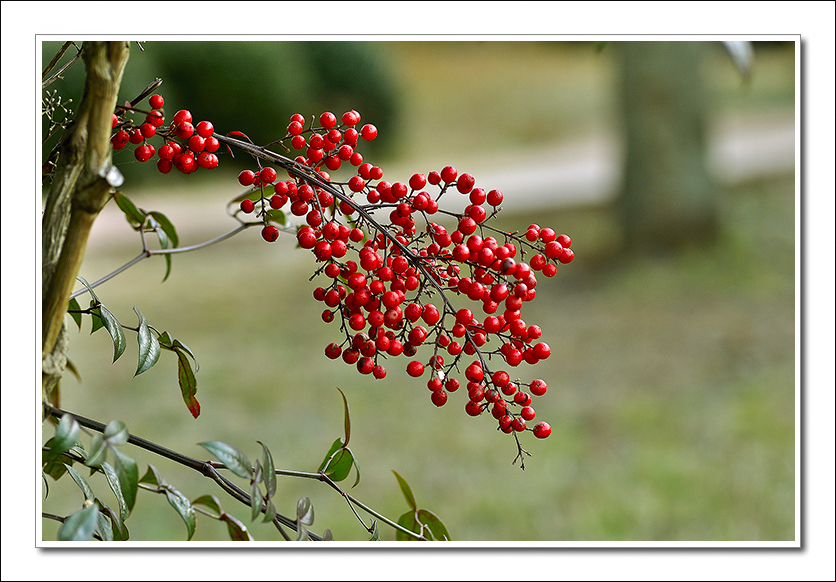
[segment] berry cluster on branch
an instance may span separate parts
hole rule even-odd
[[[173,167],[184,173],[217,167],[219,145],[251,154],[259,167],[239,173],[238,182],[249,189],[240,199],[238,211],[263,221],[262,236],[269,243],[278,239],[286,210],[304,222],[295,229],[298,246],[311,251],[318,264],[313,277],[324,276],[324,282],[313,290],[314,299],[324,304],[321,320],[338,325],[340,339],[326,345],[325,356],[356,367],[359,373],[381,379],[387,375],[383,364],[400,356],[407,358],[406,373],[413,377],[426,377],[432,403],[442,407],[463,384],[467,394],[464,410],[472,417],[488,411],[502,432],[515,435],[519,459],[525,454],[516,435],[528,430],[540,439],[550,436],[551,426],[543,420],[529,427],[536,416],[532,398],[546,394],[547,384],[542,378],[524,382],[513,371],[523,363],[533,365],[551,356],[550,346],[541,340],[542,328],[523,319],[523,309],[536,298],[540,277],[553,278],[559,266],[575,259],[569,236],[532,223],[523,233],[502,230],[490,224],[501,208],[503,192],[477,187],[475,177],[449,166],[427,174],[415,173],[405,182],[384,180],[382,168],[365,162],[357,143],[376,139],[379,130],[371,124],[360,125],[360,114],[352,109],[340,118],[327,111],[309,121],[299,114],[292,115],[284,137],[264,146],[256,146],[240,131],[221,136],[207,120],[192,126],[192,114],[181,109],[166,128],[162,96],[152,95],[145,122],[136,128],[125,114],[114,118],[113,148],[136,144],[135,155],[140,162],[150,160],[156,150],[146,141],[157,134],[166,142],[157,150],[159,171],[167,174]],[[460,211],[441,208],[440,200],[451,192],[455,198],[467,197]],[[352,167],[352,175],[344,182],[330,176],[346,164]],[[294,159],[267,149],[275,144],[296,155]],[[288,173],[282,180],[274,165]]]

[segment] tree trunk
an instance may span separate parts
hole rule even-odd
[[[121,176],[112,164],[112,153],[110,141],[112,117],[129,51],[128,42],[85,42],[81,48],[86,70],[85,89],[74,120],[63,136],[60,154],[43,215],[42,250],[42,394],[48,401],[65,368],[67,344],[64,329],[64,317],[84,254],[91,226],[97,215],[111,196],[113,187],[121,183]]]
[[[657,251],[692,243],[710,242],[716,237],[717,213],[716,191],[706,170],[704,136],[706,100],[698,69],[704,42],[623,42],[618,46],[622,60],[622,89],[627,146],[624,189],[618,202],[627,248],[645,251]]]

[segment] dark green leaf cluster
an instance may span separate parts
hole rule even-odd
[[[42,470],[44,475],[48,475],[57,480],[64,474],[69,474],[84,495],[82,507],[65,519],[58,533],[58,539],[62,541],[86,541],[94,537],[106,541],[128,540],[129,535],[125,522],[135,504],[139,481],[137,463],[118,448],[128,442],[128,428],[120,421],[111,421],[102,434],[94,434],[89,451],[85,450],[79,439],[82,428],[70,414],[64,414],[58,423],[55,436],[44,444],[42,456]],[[72,465],[79,461],[91,469],[91,473],[102,472],[117,501],[118,510],[112,509],[106,502],[96,495],[86,479]],[[108,452],[112,457],[112,464],[107,462]]]

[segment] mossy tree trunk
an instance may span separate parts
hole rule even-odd
[[[110,139],[112,118],[124,69],[129,55],[128,42],[85,42],[82,47],[82,56],[86,71],[86,81],[83,95],[74,119],[62,138],[60,153],[43,214],[42,250],[42,395],[47,400],[52,400],[54,390],[65,368],[67,344],[64,326],[64,319],[70,295],[74,288],[92,223],[112,194],[113,188],[121,183],[121,176],[112,164]]]

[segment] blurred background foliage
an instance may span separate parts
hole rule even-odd
[[[466,417],[458,393],[436,410],[423,383],[407,377],[399,362],[389,362],[387,379],[376,382],[321,354],[338,330],[319,321],[321,306],[312,300],[311,259],[286,235],[270,246],[251,231],[203,251],[175,257],[171,277],[162,287],[163,262],[146,261],[96,290],[114,314],[129,324],[136,304],[151,322],[188,344],[201,360],[197,394],[204,412],[193,421],[179,397],[173,358],[134,379],[130,353],[110,366],[111,343],[105,333],[71,332],[70,355],[83,381],[67,376],[61,386],[64,407],[101,420],[120,418],[136,433],[195,457],[203,454],[194,443],[222,439],[257,457],[257,439],[270,446],[278,467],[313,471],[342,429],[342,403],[335,385],[348,395],[353,421],[351,445],[361,463],[362,480],[351,493],[390,517],[406,509],[390,469],[395,469],[411,484],[419,505],[439,514],[456,540],[574,541],[667,540],[681,541],[788,540],[795,539],[795,187],[793,166],[735,176],[710,168],[718,228],[702,242],[640,251],[625,234],[617,202],[624,184],[589,200],[569,182],[536,183],[528,178],[584,154],[602,154],[623,171],[626,143],[619,42],[150,42],[132,50],[121,95],[129,100],[159,75],[169,114],[184,107],[226,131],[237,128],[261,143],[282,136],[290,114],[357,109],[381,134],[362,151],[393,180],[453,164],[490,189],[490,176],[511,173],[501,225],[518,230],[535,221],[571,235],[578,258],[539,289],[526,317],[540,325],[554,355],[519,375],[548,379],[550,390],[537,404],[538,419],[550,421],[554,431],[549,440],[525,443],[533,453],[524,472],[510,465],[516,447],[486,419]],[[711,151],[731,127],[755,137],[794,118],[795,62],[794,43],[755,43],[754,75],[745,84],[718,42],[705,44],[693,79],[704,90],[706,147]],[[159,176],[122,151],[114,159],[130,178],[124,190],[142,207],[165,212],[178,228],[182,244],[193,244],[233,228],[221,208],[240,191],[233,178],[246,159],[188,177]],[[139,244],[118,210],[109,204],[95,226],[82,274],[91,282],[135,256]],[[315,531],[329,527],[340,541],[364,536],[343,500],[321,483],[280,479],[278,509],[292,515],[297,497],[311,496],[316,510]],[[134,539],[183,540],[185,529],[162,496],[140,495],[137,515],[127,521]],[[229,511],[246,520],[247,510],[222,497],[206,479],[132,449],[141,464],[150,462],[187,497],[215,492]],[[49,508],[71,513],[81,495],[66,479],[50,485]],[[224,527],[199,517],[196,540],[225,539]],[[255,539],[277,539],[274,531],[254,525]],[[44,536],[53,539],[58,526],[44,523]],[[82,71],[77,66],[67,74],[67,88]],[[588,149],[601,139],[615,148]],[[44,45],[45,62],[58,45]]]

